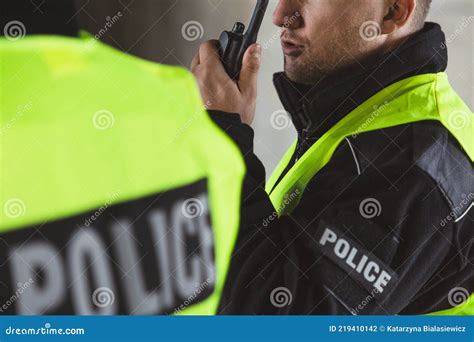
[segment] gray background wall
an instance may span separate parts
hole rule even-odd
[[[152,60],[164,63],[188,66],[200,43],[208,39],[215,39],[223,29],[230,29],[234,21],[239,20],[247,22],[255,4],[253,0],[78,0],[78,18],[82,26],[95,35],[107,22],[107,17],[113,17],[119,10],[123,15],[118,22],[113,24],[101,38],[108,43],[130,53]],[[260,77],[257,117],[253,126],[256,132],[256,150],[269,174],[295,137],[293,126],[285,125],[287,118],[279,112],[282,108],[272,85],[272,74],[282,69],[282,55],[278,37],[278,30],[271,24],[271,14],[277,3],[277,0],[271,0],[269,11],[262,28],[260,41],[264,46],[263,68]],[[429,20],[440,23],[447,34],[450,61],[448,71],[451,81],[455,88],[472,109],[474,105],[474,52],[474,0],[433,0],[433,5]],[[183,26],[191,21],[198,22],[197,36],[182,34]]]

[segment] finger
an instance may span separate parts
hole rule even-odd
[[[210,76],[217,82],[223,82],[227,83],[232,81],[226,72],[219,55],[218,50],[218,40],[211,40],[201,44],[199,53],[200,61],[199,65],[203,67],[204,72],[207,71]]]
[[[257,86],[258,74],[260,69],[261,61],[261,46],[258,44],[252,44],[247,50],[244,56],[243,61],[242,68],[240,76],[239,84],[239,88],[244,92],[251,92],[256,93]]]
[[[199,52],[200,58],[200,63],[208,63],[213,64],[220,60],[220,59],[217,46],[217,40],[211,40],[201,44]]]

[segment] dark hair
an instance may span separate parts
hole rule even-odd
[[[44,0],[40,1],[22,0],[1,0],[0,6],[2,15],[0,21],[0,35],[4,35],[5,28],[10,22],[19,21],[24,26],[27,34],[52,34],[72,36],[77,36],[78,32],[78,28],[76,22],[76,13],[74,0]]]

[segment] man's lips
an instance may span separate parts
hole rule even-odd
[[[305,46],[301,45],[294,41],[287,39],[282,39],[281,42],[283,50],[285,56],[296,57],[297,57],[302,54],[304,47]]]

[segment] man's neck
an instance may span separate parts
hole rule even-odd
[[[330,75],[312,85],[303,85],[292,82],[282,73],[275,74],[274,82],[284,107],[291,115],[296,128],[300,136],[303,131],[309,132],[315,140],[351,111],[366,100],[389,85],[406,78],[420,74],[435,73],[446,70],[447,64],[447,52],[443,45],[445,38],[440,26],[429,22],[423,30],[409,37],[404,41],[400,41],[391,49],[387,53],[371,57],[354,66]]]

